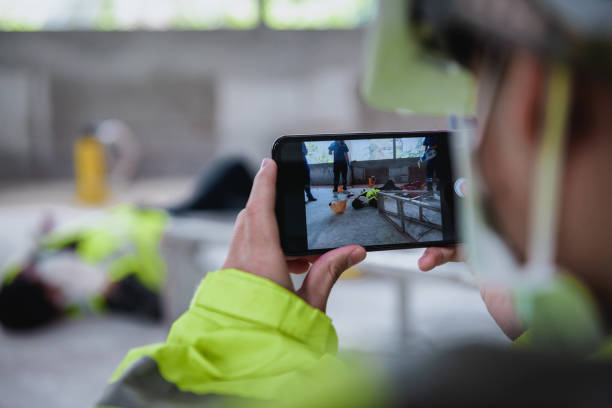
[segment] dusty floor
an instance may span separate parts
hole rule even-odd
[[[0,391],[2,407],[20,408],[39,407],[54,408],[93,407],[107,381],[128,350],[139,345],[163,341],[166,334],[166,327],[150,324],[115,316],[108,316],[62,322],[33,332],[16,334],[0,331]]]
[[[331,187],[314,187],[310,190],[318,201],[306,203],[306,209],[308,248],[315,249],[332,248],[349,244],[374,245],[415,242],[411,237],[418,237],[417,241],[434,241],[442,239],[442,232],[413,223],[409,223],[406,229],[410,236],[399,232],[391,223],[380,216],[377,209],[368,207],[357,210],[351,206],[351,201],[363,190],[359,188],[347,189],[355,195],[349,199],[346,193],[333,194]],[[348,198],[346,210],[343,214],[335,214],[329,207],[330,202],[342,200]],[[425,216],[434,223],[441,223],[439,213],[429,210],[425,210]],[[418,217],[418,209],[415,205],[404,204],[404,210],[407,215]],[[385,200],[385,209],[396,213],[396,204],[391,200]],[[434,204],[436,200],[431,200]]]

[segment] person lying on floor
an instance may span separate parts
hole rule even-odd
[[[30,329],[42,326],[58,320],[62,317],[102,313],[106,311],[124,313],[148,319],[157,320],[161,319],[160,291],[164,278],[164,266],[159,254],[159,245],[167,214],[161,211],[122,206],[115,208],[93,223],[62,231],[43,231],[33,250],[23,261],[14,263],[4,275],[4,280],[0,289],[0,322],[6,329]]]

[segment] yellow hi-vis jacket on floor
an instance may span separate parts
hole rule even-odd
[[[345,379],[357,380],[336,356],[337,348],[337,335],[329,317],[319,310],[312,307],[294,294],[268,280],[252,274],[232,269],[210,272],[201,283],[192,300],[190,308],[172,326],[165,343],[149,345],[131,350],[113,375],[97,407],[175,407],[226,406],[231,402],[242,406],[246,399],[279,403],[295,406],[296,396],[311,387],[320,391],[322,383],[336,387]],[[365,387],[355,394],[355,400],[365,403],[364,396],[374,397],[373,387]],[[346,403],[348,398],[343,394],[341,402]]]

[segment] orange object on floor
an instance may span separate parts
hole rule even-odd
[[[348,200],[341,200],[343,201],[331,202],[329,205],[332,210],[337,214],[341,214],[345,212],[346,208],[346,205]]]
[[[373,181],[372,177],[369,177],[368,180],[368,188],[373,188]]]

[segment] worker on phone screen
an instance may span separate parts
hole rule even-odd
[[[612,1],[584,0],[534,1],[381,0],[371,38],[369,71],[364,74],[363,93],[368,104],[380,109],[449,116],[461,174],[470,183],[461,215],[467,257],[490,315],[514,342],[510,351],[475,346],[446,351],[433,347],[425,353],[404,350],[377,364],[351,364],[337,357],[338,337],[325,309],[331,289],[342,272],[366,258],[365,249],[355,245],[338,248],[319,256],[287,259],[282,252],[274,211],[277,168],[273,160],[264,159],[245,210],[238,216],[230,251],[221,269],[206,276],[194,296],[189,310],[174,323],[165,342],[131,350],[118,368],[98,405],[115,407],[232,405],[239,406],[363,407],[398,406],[612,406],[612,250],[612,185],[607,178],[612,172],[612,29]],[[464,259],[459,248],[428,248],[418,264],[425,271],[448,261]],[[289,273],[309,272],[300,289],[294,289]],[[335,161],[342,161],[343,148],[333,148]]]
[[[438,143],[436,135],[429,135],[424,138],[423,145],[425,147],[425,151],[421,157],[421,161],[425,162],[426,168],[426,187],[428,191],[433,191],[433,185],[434,177],[439,177],[438,173],[439,171],[437,168],[439,159],[438,158]]]
[[[303,162],[305,170],[304,190],[306,194],[307,198],[307,202],[318,201],[313,195],[311,191],[311,178],[310,167],[308,163],[307,158],[308,150],[304,142],[302,142],[302,150]]]
[[[344,191],[347,191],[347,175],[349,163],[349,148],[343,140],[338,140],[331,143],[328,149],[330,155],[333,154],[333,167],[334,181],[333,192],[338,193],[338,187],[341,176]]]

